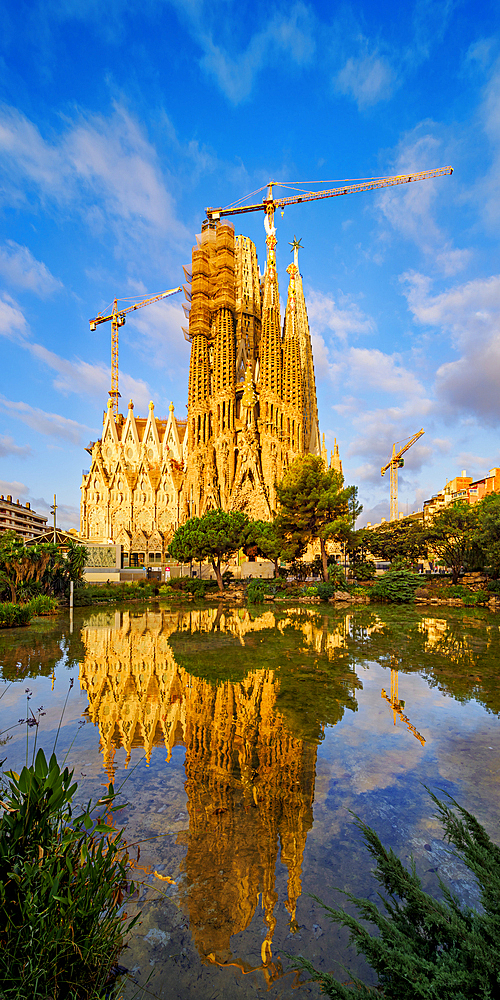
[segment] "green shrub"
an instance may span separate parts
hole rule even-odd
[[[28,605],[18,605],[10,603],[0,603],[0,628],[14,627],[28,625],[31,619],[31,613]]]
[[[500,580],[489,580],[487,586],[487,590],[491,593],[496,594],[500,594]]]
[[[159,589],[159,593],[164,596],[166,595],[170,595],[174,593],[174,588],[171,586],[167,584],[163,584]]]
[[[335,588],[332,582],[320,582],[317,587],[317,593],[322,601],[326,601],[335,594]]]
[[[206,590],[206,582],[198,578],[194,578],[186,581],[185,591],[189,593],[193,594],[193,596],[201,598],[204,597]]]
[[[469,591],[465,594],[463,598],[463,602],[465,606],[471,606],[480,605],[485,603],[489,600],[490,596],[489,592],[482,590],[473,592]]]
[[[406,570],[391,570],[378,579],[370,590],[370,599],[374,601],[385,601],[397,603],[409,603],[414,601],[415,591],[421,584],[419,576]]]
[[[253,579],[248,583],[246,595],[248,603],[260,603],[264,600],[264,595],[268,593],[268,584],[266,580]]]
[[[412,860],[410,870],[405,867],[393,851],[384,847],[374,831],[357,817],[356,823],[376,864],[374,875],[384,893],[379,896],[385,913],[374,899],[362,898],[346,893],[346,898],[357,910],[362,923],[344,910],[323,906],[330,919],[350,930],[350,940],[378,975],[377,987],[369,988],[356,978],[351,976],[352,986],[340,984],[331,974],[316,970],[310,962],[301,957],[294,959],[294,966],[305,970],[321,987],[321,992],[335,1000],[373,1000],[377,996],[392,1000],[491,1000],[499,996],[500,968],[500,847],[491,841],[483,828],[473,816],[450,799],[458,815],[448,806],[433,796],[445,833],[445,839],[456,848],[454,852],[477,881],[481,895],[481,911],[461,905],[456,896],[439,880],[442,898],[438,900],[423,891]],[[367,922],[377,928],[376,936],[370,935]]]
[[[352,567],[355,579],[361,581],[374,579],[376,571],[374,562],[367,560],[368,561],[357,563]]]
[[[53,613],[58,607],[58,601],[54,598],[47,595],[40,595],[33,597],[25,606],[29,609],[31,616],[39,616]]]
[[[317,596],[318,594],[318,587],[315,585],[311,585],[305,588],[304,589],[304,594],[307,596]]]
[[[331,564],[328,569],[329,580],[333,585],[335,590],[348,590],[348,586],[343,568],[338,564]]]
[[[129,929],[120,916],[121,901],[135,888],[129,878],[128,858],[121,832],[94,815],[90,804],[78,815],[73,815],[72,801],[77,785],[72,782],[73,772],[60,769],[53,754],[48,764],[40,749],[34,764],[23,769],[20,775],[7,771],[8,782],[2,789],[4,812],[0,820],[0,995],[3,1000],[47,1000],[96,1000],[103,997],[112,966],[123,946],[124,931]],[[116,811],[113,787],[96,803],[108,816]]]

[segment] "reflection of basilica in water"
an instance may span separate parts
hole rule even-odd
[[[321,675],[329,665],[342,664],[341,681],[330,678],[336,699],[332,722],[341,718],[345,707],[356,708],[354,692],[359,683],[353,670],[344,664],[346,619],[336,632],[329,631],[318,613],[278,618],[268,610],[253,620],[245,608],[225,614],[210,609],[180,612],[119,612],[94,616],[81,633],[86,653],[80,669],[80,686],[88,693],[90,718],[99,728],[105,767],[112,780],[115,749],[143,747],[149,760],[153,747],[164,745],[169,756],[174,745],[184,745],[189,824],[184,891],[193,937],[201,957],[210,961],[227,962],[231,937],[248,927],[260,898],[266,927],[261,960],[270,962],[272,937],[276,921],[276,864],[279,858],[287,871],[287,906],[292,930],[296,928],[295,909],[301,890],[301,867],[307,834],[312,825],[317,740],[305,739],[293,729],[293,716],[280,709],[280,695],[286,697],[284,677],[305,671],[305,683],[311,683],[307,672]],[[262,669],[255,669],[259,649],[251,648],[252,669],[241,671],[240,679],[214,682],[203,677],[203,637],[219,629],[223,645],[218,658],[231,678],[249,643],[263,642]],[[286,653],[280,645],[283,668],[272,661],[270,637],[278,631],[286,640]],[[316,704],[315,714],[322,719],[321,704]],[[315,688],[311,700],[318,700]]]

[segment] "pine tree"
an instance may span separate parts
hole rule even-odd
[[[450,798],[449,805],[432,796],[445,830],[445,839],[455,847],[455,853],[475,876],[480,889],[481,911],[464,907],[440,879],[442,900],[437,900],[423,891],[413,860],[408,871],[393,851],[385,848],[374,831],[356,816],[356,823],[376,864],[374,874],[383,891],[380,895],[383,910],[370,900],[345,893],[346,897],[356,908],[360,917],[374,925],[379,934],[371,935],[365,924],[344,911],[323,905],[331,920],[350,929],[350,940],[365,957],[378,976],[377,988],[371,989],[352,977],[353,986],[342,984],[331,975],[317,971],[311,963],[302,957],[293,960],[295,967],[304,969],[321,985],[323,993],[335,1000],[372,1000],[377,995],[389,1000],[498,1000],[500,996],[500,847],[492,842],[476,818]]]

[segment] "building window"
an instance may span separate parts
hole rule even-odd
[[[149,561],[150,564],[155,563],[161,563],[161,552],[150,552],[148,557]]]
[[[145,561],[145,552],[132,552],[130,555],[130,566],[135,568],[144,566]]]

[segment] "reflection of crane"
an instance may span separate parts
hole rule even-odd
[[[267,183],[267,195],[262,202],[248,205],[244,205],[237,203],[224,207],[214,208],[210,207],[206,209],[207,222],[216,222],[225,216],[242,214],[255,211],[265,211],[271,229],[274,223],[274,211],[279,207],[283,214],[285,207],[305,202],[344,195],[352,193],[398,185],[445,175],[453,173],[453,167],[446,167],[388,177],[372,178],[368,180],[350,183],[346,186],[319,191],[312,191],[300,188],[291,184],[284,184],[274,181]],[[283,198],[273,198],[273,190],[274,186],[289,187],[298,193],[292,196]],[[259,191],[266,189],[260,187]]]
[[[391,667],[391,685],[390,698],[383,688],[381,692],[381,697],[386,699],[393,709],[394,725],[396,725],[396,715],[406,724],[408,728],[423,746],[427,740],[419,733],[406,716],[402,713],[405,706],[405,702],[399,700],[398,691],[398,670]]]
[[[180,286],[118,310],[118,299],[114,299],[111,313],[104,316],[100,313],[93,319],[89,321],[91,331],[96,331],[97,325],[111,320],[111,389],[109,393],[112,401],[114,416],[118,416],[118,399],[120,395],[118,390],[119,380],[119,366],[118,362],[119,346],[118,329],[125,324],[125,318],[126,314],[163,299],[182,290]]]
[[[385,466],[381,468],[381,475],[383,476],[389,467],[390,469],[390,521],[398,520],[398,469],[404,466],[403,454],[425,433],[422,428],[396,453],[396,442],[393,446],[393,452],[389,461]]]

